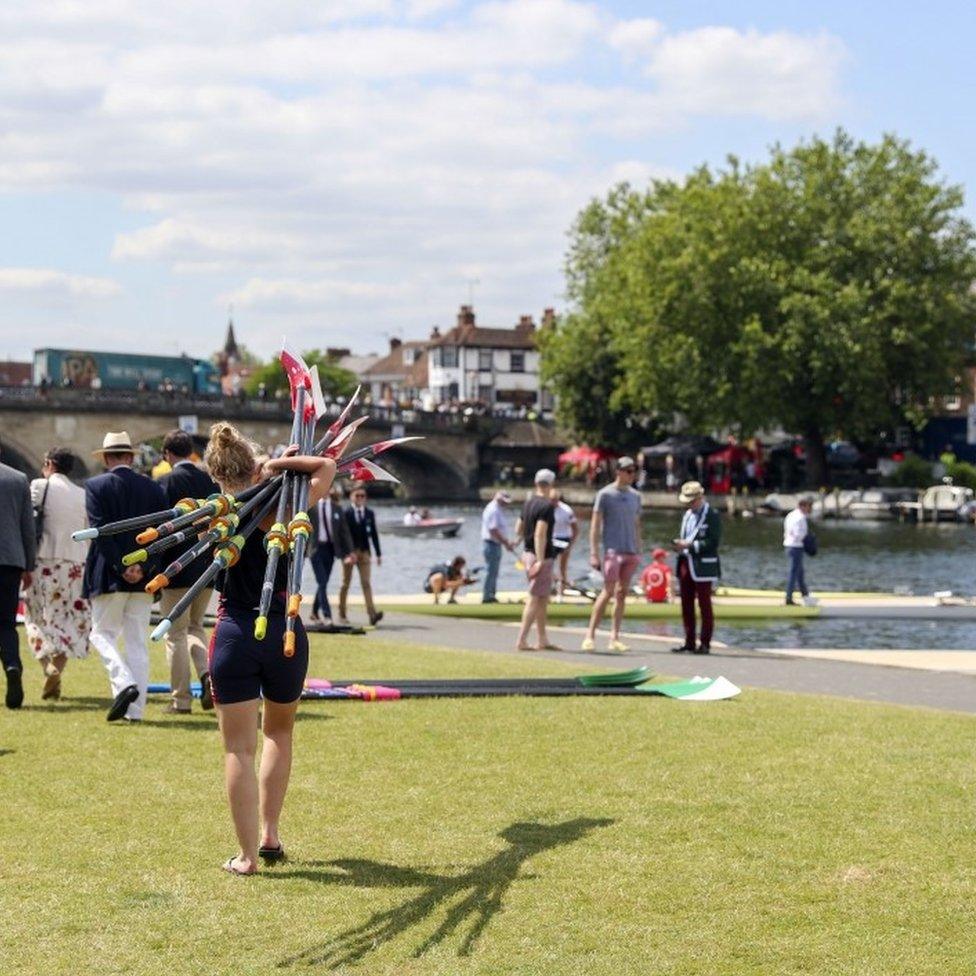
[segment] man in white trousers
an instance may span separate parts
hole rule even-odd
[[[90,600],[92,609],[91,642],[100,656],[109,676],[114,699],[107,716],[109,722],[124,718],[131,722],[140,721],[145,707],[149,673],[148,636],[152,599],[144,590],[144,584],[151,567],[137,564],[129,567],[122,566],[122,556],[138,547],[133,532],[98,537],[91,542],[85,569],[83,595]],[[128,432],[106,433],[102,448],[93,453],[100,458],[107,472],[89,480],[85,485],[87,514],[90,526],[95,527],[123,519],[161,511],[168,507],[164,490],[149,478],[132,470],[134,452]],[[124,657],[119,648],[120,636],[124,647]]]

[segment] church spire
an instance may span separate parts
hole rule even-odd
[[[228,312],[228,322],[227,333],[223,350],[224,355],[227,361],[239,361],[240,354],[235,335],[232,315],[233,310],[231,305]]]

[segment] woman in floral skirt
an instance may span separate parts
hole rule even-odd
[[[25,594],[26,615],[25,620],[28,644],[46,674],[41,698],[57,700],[61,693],[61,676],[69,658],[87,657],[91,617],[88,601],[81,598],[82,579],[88,543],[76,543],[71,538],[72,532],[86,525],[85,494],[82,488],[72,483],[68,477],[74,465],[74,455],[66,448],[53,448],[46,456],[42,470],[44,477],[31,481],[31,496],[35,512],[43,512],[43,532],[38,544],[37,565]]]

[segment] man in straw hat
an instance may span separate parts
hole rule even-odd
[[[713,584],[720,578],[720,564],[718,550],[721,537],[721,521],[719,513],[705,501],[703,487],[697,480],[682,484],[678,500],[687,507],[681,526],[680,536],[673,540],[672,547],[677,554],[677,565],[685,638],[684,643],[671,649],[676,653],[687,652],[705,654],[709,653],[714,624],[711,598]],[[696,646],[695,631],[695,602],[697,598],[701,619],[700,641]]]
[[[84,576],[83,595],[91,601],[92,615],[91,642],[98,652],[109,675],[114,700],[107,717],[110,722],[125,717],[132,722],[140,720],[145,706],[149,672],[148,635],[152,598],[144,590],[146,566],[122,566],[122,556],[137,547],[134,532],[97,537],[90,545]],[[85,486],[87,515],[91,527],[167,509],[167,499],[163,489],[149,478],[132,470],[134,452],[128,432],[107,432],[102,448],[92,453],[101,459],[106,472],[89,480]],[[124,659],[117,646],[121,635],[125,648]]]

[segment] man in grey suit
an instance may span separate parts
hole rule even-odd
[[[0,462],[0,655],[6,680],[5,704],[8,709],[18,709],[23,701],[22,669],[16,626],[16,619],[21,581],[26,586],[30,584],[36,556],[36,539],[28,479],[24,474]]]

